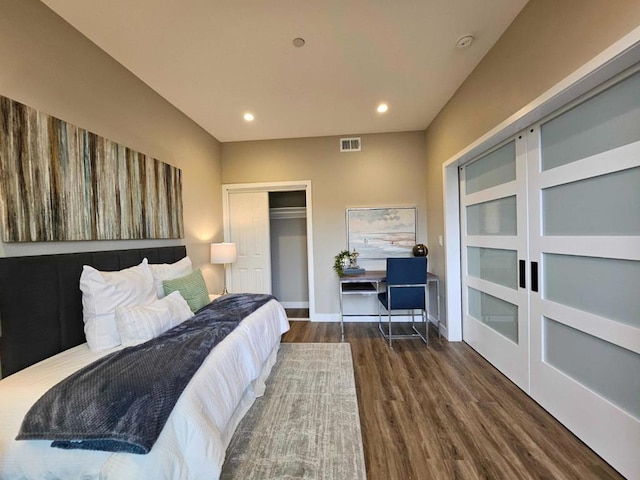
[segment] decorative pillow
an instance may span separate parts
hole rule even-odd
[[[116,308],[115,313],[116,323],[123,346],[134,345],[145,342],[180,324],[194,315],[191,309],[179,292],[176,291],[148,305],[142,305]]]
[[[163,281],[164,292],[167,295],[175,291],[179,291],[188,304],[192,311],[196,311],[209,303],[209,298],[207,288],[201,272],[198,268],[192,273],[183,277],[175,279]]]
[[[155,286],[157,291],[157,298],[163,298],[165,295],[162,283],[163,281],[182,277],[192,273],[192,262],[188,256],[172,264],[148,264],[154,277]]]
[[[156,300],[156,292],[154,287],[153,276],[148,266],[146,258],[139,265],[115,272],[101,272],[90,266],[84,265],[80,280],[80,287],[82,294],[84,329],[89,348],[93,351],[99,351],[117,346],[121,343],[115,319],[115,309],[119,306],[144,305],[149,304]]]

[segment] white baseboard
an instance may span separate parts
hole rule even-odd
[[[439,332],[442,338],[448,339],[448,332],[447,327],[443,324],[441,323],[439,328],[440,332]],[[432,321],[431,323],[433,324],[436,329],[438,328],[438,324]]]
[[[339,322],[340,318],[339,314],[323,314],[317,313],[314,315],[309,315],[313,318],[309,319],[314,322]]]
[[[309,302],[292,302],[280,301],[279,303],[285,308],[304,308],[308,309],[309,307]]]
[[[309,320],[313,322],[340,322],[340,315],[336,313],[337,314],[316,314]],[[355,323],[364,322],[377,322],[377,315],[375,316],[363,316],[349,317],[345,318],[344,322],[347,323],[351,322]],[[411,317],[407,315],[408,316],[401,316],[393,317],[392,322],[404,322],[411,321]],[[448,339],[448,331],[446,325],[440,323],[440,334],[443,338]],[[437,330],[438,324],[432,320],[430,320],[431,325]],[[386,322],[386,318],[383,316],[383,322]]]
[[[372,316],[364,315],[350,316],[344,318],[344,323],[352,323],[375,322],[379,321],[377,314]],[[320,314],[316,313],[311,320],[314,322],[340,322],[340,313],[330,314]],[[411,315],[399,315],[392,317],[392,322],[411,322]],[[383,322],[387,322],[387,317],[383,314],[382,319]],[[420,318],[417,314],[414,320],[418,321]]]

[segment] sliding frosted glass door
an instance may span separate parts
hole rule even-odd
[[[539,284],[531,290],[531,396],[628,478],[640,478],[640,72],[604,89],[595,96],[528,130],[528,162],[531,269]]]
[[[526,183],[526,138],[520,135],[463,167],[460,171],[461,189],[463,308],[463,339],[525,391],[529,391],[529,378],[528,363],[529,349],[527,292],[520,278],[521,264],[527,260]]]

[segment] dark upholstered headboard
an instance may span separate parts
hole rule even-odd
[[[186,256],[185,246],[166,247],[23,257],[12,257],[0,258],[0,319],[2,330],[1,364],[3,377],[9,375],[60,352],[85,342],[82,311],[82,296],[79,287],[79,281],[83,265],[90,265],[101,271],[114,271],[137,265],[146,257],[150,263],[172,263]]]

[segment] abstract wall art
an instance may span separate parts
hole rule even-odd
[[[179,169],[0,95],[0,220],[2,224],[2,241],[9,242],[179,238],[184,237],[181,173]]]
[[[359,254],[359,259],[384,259],[388,257],[404,257],[411,256],[412,249],[416,242],[416,207],[401,207],[399,208],[351,208],[346,210],[347,233],[348,248],[351,252],[354,248]]]

